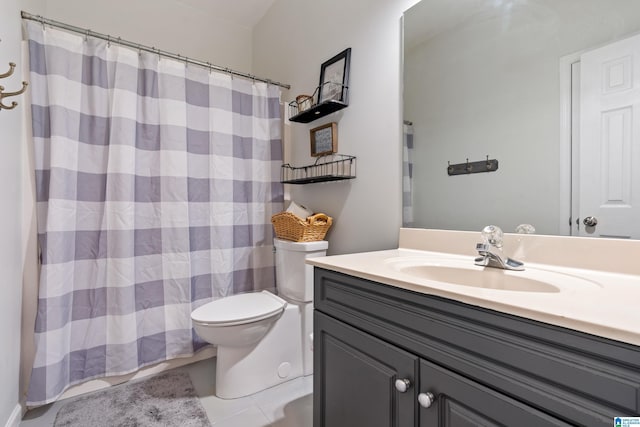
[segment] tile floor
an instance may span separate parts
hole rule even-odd
[[[212,358],[179,368],[188,370],[195,389],[202,403],[213,426],[218,427],[312,427],[312,376],[298,378],[247,397],[230,400],[219,399],[214,394],[215,372],[215,364]],[[27,412],[19,427],[37,427],[52,426],[57,412],[69,400],[62,400]]]

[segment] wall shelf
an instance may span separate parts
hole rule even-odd
[[[288,184],[306,184],[345,180],[356,178],[356,157],[348,155],[335,154],[317,158],[314,164],[297,167],[295,167],[287,163],[281,166],[281,182]]]
[[[304,123],[308,123],[345,108],[348,106],[348,86],[332,83],[326,83],[317,87],[312,95],[299,95],[296,100],[289,102],[288,106],[289,120],[293,122]],[[338,94],[330,99],[326,99],[319,103],[321,88],[327,91],[332,90]]]
[[[308,109],[296,114],[289,118],[290,121],[302,123],[308,123],[315,120],[342,109],[348,106],[346,103],[335,100],[328,100],[315,105]]]

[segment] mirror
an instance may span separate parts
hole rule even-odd
[[[519,224],[532,224],[538,234],[586,235],[595,227],[576,226],[575,220],[594,213],[579,213],[579,188],[586,189],[592,176],[601,173],[597,168],[579,170],[575,165],[580,155],[575,142],[580,130],[579,99],[581,54],[637,34],[640,30],[640,0],[422,0],[404,13],[404,120],[412,122],[413,131],[411,208],[415,227],[477,231],[489,224],[499,225],[505,232],[514,232]],[[487,156],[499,162],[497,171],[448,176],[447,165],[486,160]],[[627,81],[626,69],[618,67],[611,72],[611,80]]]

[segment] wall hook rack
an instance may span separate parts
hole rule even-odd
[[[3,99],[19,95],[25,92],[28,85],[28,83],[23,80],[22,84],[22,88],[20,90],[12,92],[4,92],[5,88],[2,86],[0,86],[0,110],[5,109],[10,110],[16,107],[19,103],[12,101],[10,106],[3,103]],[[9,64],[9,69],[6,73],[0,74],[0,79],[8,77],[12,75],[15,69],[16,64],[11,62]]]
[[[471,162],[470,163],[468,157],[465,163],[451,164],[448,161],[447,172],[449,176],[456,175],[476,173],[487,172],[495,172],[498,168],[498,159],[489,159],[489,156],[487,155],[485,160]]]

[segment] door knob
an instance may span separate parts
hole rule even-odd
[[[411,387],[411,383],[409,379],[397,379],[395,382],[395,387],[398,392],[404,393]]]
[[[428,408],[435,402],[436,398],[431,392],[427,392],[423,393],[418,394],[418,401],[421,407],[426,408]]]
[[[598,222],[596,218],[592,216],[588,216],[584,218],[583,223],[585,226],[592,227],[596,226]]]

